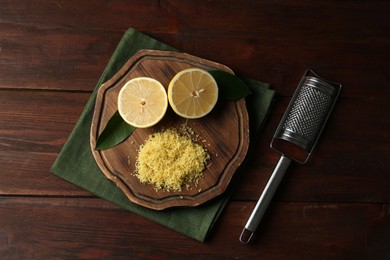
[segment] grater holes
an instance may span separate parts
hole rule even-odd
[[[294,103],[289,113],[283,126],[283,130],[288,130],[301,136],[305,138],[309,143],[314,142],[325,118],[332,104],[332,100],[330,96],[315,88],[304,85],[301,90]]]

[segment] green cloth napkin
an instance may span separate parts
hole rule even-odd
[[[91,152],[90,143],[90,130],[97,90],[103,83],[111,78],[125,63],[128,59],[138,51],[142,49],[175,50],[171,47],[131,28],[123,36],[102,75],[86,106],[63,148],[51,168],[52,173],[87,190],[92,193],[134,213],[161,224],[169,228],[200,241],[204,241],[218,218],[229,199],[233,189],[234,182],[222,196],[200,206],[192,208],[187,207],[175,208],[159,211],[148,209],[131,203],[114,183],[106,179],[98,167]],[[249,85],[253,93],[247,100],[247,104],[250,117],[251,137],[254,138],[262,127],[274,95],[274,91],[269,89],[269,85],[258,81],[248,80]],[[242,172],[243,166],[238,171]],[[237,172],[236,177],[241,173]]]

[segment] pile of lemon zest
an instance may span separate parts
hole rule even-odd
[[[139,148],[136,164],[136,175],[141,183],[146,183],[154,185],[157,190],[163,189],[167,191],[181,191],[183,187],[189,188],[191,183],[197,185],[199,180],[203,175],[203,171],[206,167],[207,162],[210,158],[209,152],[199,144],[193,141],[191,137],[193,132],[189,131],[188,126],[183,126],[180,132],[174,129],[169,129],[150,135],[144,144]]]

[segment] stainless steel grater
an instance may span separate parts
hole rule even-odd
[[[326,80],[320,77],[313,71],[308,69],[303,76],[284,114],[274,135],[271,143],[271,147],[282,154],[282,155],[258,201],[241,234],[239,240],[243,243],[248,243],[251,239],[267,208],[279,184],[292,160],[305,164],[311,155],[314,148],[326,123],[339,95],[341,88],[341,84]]]

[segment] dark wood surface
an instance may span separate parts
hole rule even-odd
[[[390,42],[389,1],[143,1],[17,1],[3,0],[0,5],[0,254],[2,259],[29,259],[126,258],[181,259],[185,257],[197,259],[231,258],[246,259],[262,258],[267,259],[390,259],[390,86]],[[206,243],[200,243],[113,205],[51,174],[49,169],[69,135],[117,44],[128,27],[134,28],[185,52],[226,65],[242,76],[270,82],[278,95],[268,122],[256,146],[255,156],[242,176],[231,199]],[[310,162],[305,165],[293,164],[288,170],[251,244],[243,245],[237,240],[280,155],[269,148],[273,133],[302,75],[307,68],[311,68],[327,79],[341,82],[343,86],[340,98]]]

